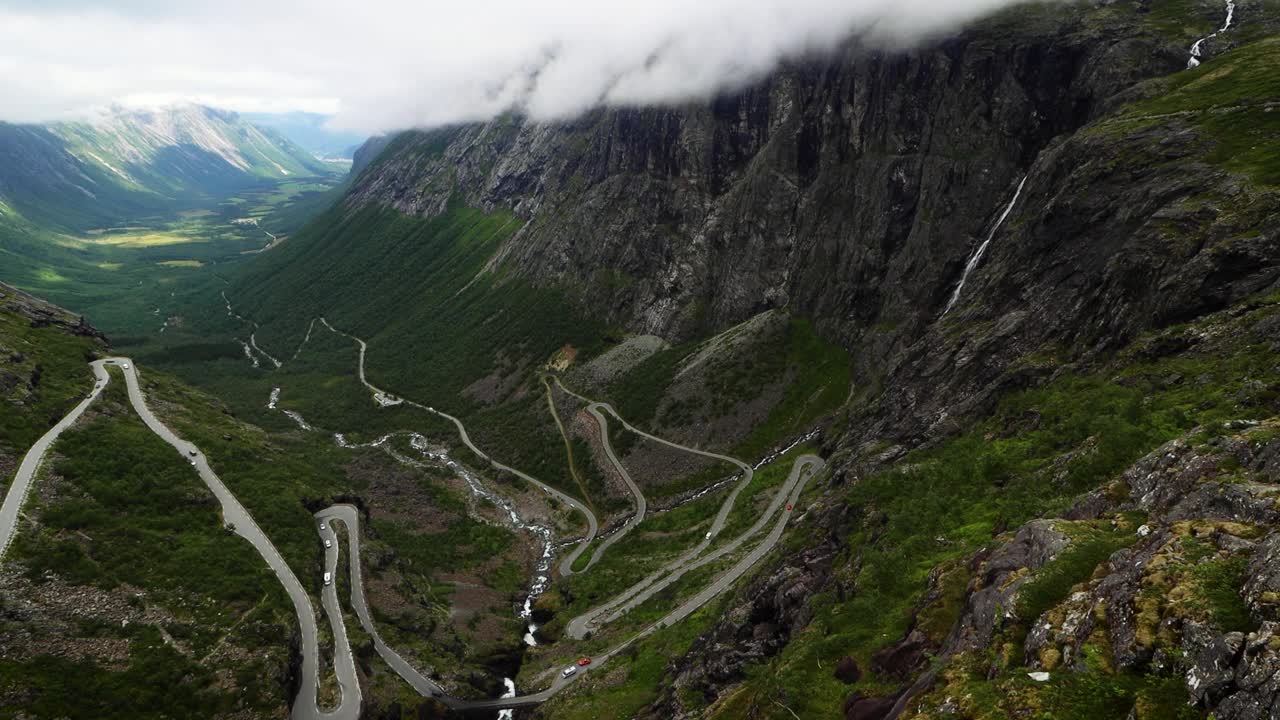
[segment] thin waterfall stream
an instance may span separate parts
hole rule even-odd
[[[961,278],[944,310],[943,315],[950,311],[959,299],[962,290],[969,276],[978,265],[995,235],[1014,208],[1029,176],[1028,174],[1021,180],[1013,197],[1000,216],[984,241],[979,246],[967,262]]]
[[[1187,69],[1191,69],[1199,66],[1202,61],[1202,49],[1205,42],[1230,29],[1233,23],[1236,5],[1234,0],[1226,0],[1226,16],[1225,21],[1222,27],[1206,36],[1199,39],[1190,47],[1190,55],[1187,65]]]

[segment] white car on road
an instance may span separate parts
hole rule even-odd
[[[324,538],[324,546],[327,550],[328,549],[332,547],[332,542],[330,539],[326,538],[325,540]]]
[[[562,672],[562,677],[568,678],[576,674],[579,669],[575,666],[571,666],[566,668]]]
[[[323,575],[323,582],[325,586],[332,585],[332,573],[327,571]]]

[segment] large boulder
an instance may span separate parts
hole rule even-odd
[[[878,697],[867,697],[857,693],[852,693],[844,704],[844,714],[845,720],[886,720],[896,701],[896,696]]]
[[[852,684],[858,681],[862,676],[862,672],[855,660],[849,656],[844,656],[838,663],[833,674],[835,678],[846,684]]]

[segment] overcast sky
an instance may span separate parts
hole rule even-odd
[[[627,104],[682,101],[746,82],[772,69],[780,59],[829,48],[854,31],[895,44],[950,30],[1018,0],[513,0],[97,0],[0,0],[0,119],[19,123],[76,117],[113,103],[153,105],[190,100],[241,111],[310,111],[336,114],[339,125],[369,132],[485,118],[517,105],[541,120],[569,116],[600,103]]]

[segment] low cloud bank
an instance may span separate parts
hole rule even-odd
[[[830,50],[853,33],[889,46],[913,43],[949,31],[1022,0],[651,0],[623,2],[600,0],[473,0],[469,2],[370,0],[358,4],[333,0],[300,0],[175,3],[156,0],[117,0],[108,11],[92,0],[0,0],[0,120],[42,121],[82,115],[115,102],[144,106],[189,100],[244,111],[305,111],[334,113],[336,126],[370,132],[484,119],[514,107],[542,120],[568,117],[600,104],[629,105],[682,102],[751,82],[790,57]]]

